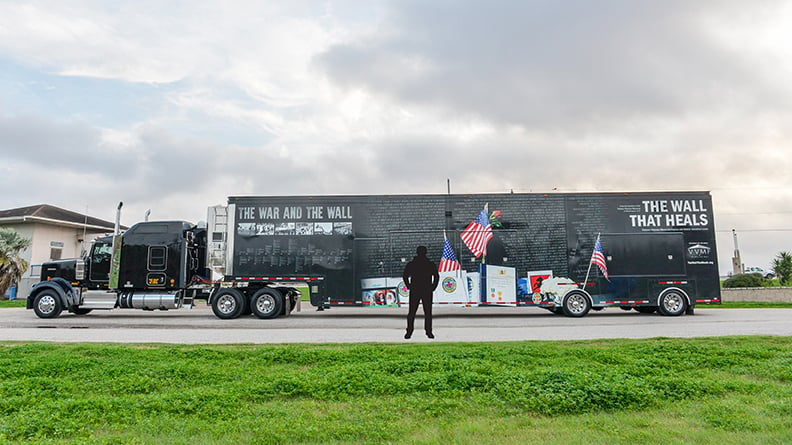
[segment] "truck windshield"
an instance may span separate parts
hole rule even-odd
[[[100,263],[104,261],[109,261],[112,254],[112,244],[96,243],[93,248],[92,261],[94,263]]]

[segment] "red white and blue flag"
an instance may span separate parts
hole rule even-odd
[[[477,258],[482,255],[486,255],[486,247],[488,242],[493,236],[487,209],[485,207],[474,221],[471,222],[461,233],[462,240],[474,255]]]
[[[439,263],[438,270],[440,272],[448,272],[452,271],[461,270],[461,266],[455,255],[450,243],[446,237],[445,240],[441,258]]]
[[[600,241],[600,237],[598,236],[595,243],[594,250],[592,254],[591,260],[591,264],[597,265],[605,278],[609,281],[608,273],[605,256],[603,250],[602,245]]]

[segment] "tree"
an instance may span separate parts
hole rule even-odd
[[[31,246],[31,239],[25,238],[18,234],[15,230],[8,228],[0,228],[0,296],[4,295],[9,288],[16,285],[28,268],[28,263],[20,255],[21,251]]]
[[[783,250],[782,252],[778,253],[772,264],[772,269],[778,278],[781,285],[787,285],[792,283],[792,254]]]

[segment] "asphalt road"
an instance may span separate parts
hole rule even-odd
[[[585,318],[569,318],[552,314],[542,309],[501,307],[455,308],[435,308],[434,325],[435,340],[429,340],[423,334],[423,320],[420,312],[412,340],[403,340],[407,310],[403,308],[334,308],[320,313],[307,304],[303,310],[275,320],[261,320],[252,316],[231,320],[218,320],[207,306],[178,310],[149,312],[131,309],[93,312],[82,316],[64,314],[55,319],[38,319],[30,309],[0,309],[0,341],[91,342],[132,343],[219,344],[405,342],[463,342],[541,340],[570,340],[612,338],[694,337],[750,335],[792,336],[792,309],[719,309],[697,308],[694,316],[665,317],[658,315],[648,315],[611,308],[598,312],[591,311]]]

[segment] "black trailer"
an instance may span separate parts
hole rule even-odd
[[[219,318],[228,319],[251,313],[260,318],[280,317],[299,307],[301,283],[309,288],[311,305],[324,309],[339,305],[394,306],[408,303],[408,291],[401,281],[403,269],[419,245],[426,245],[433,260],[439,263],[446,242],[458,263],[457,270],[444,271],[433,301],[439,305],[494,305],[533,306],[575,317],[610,306],[669,315],[691,314],[696,305],[721,303],[710,193],[706,192],[525,194],[230,197],[227,206],[209,207],[207,228],[180,221],[138,223],[122,234],[96,239],[86,258],[47,263],[42,266],[42,281],[33,287],[26,306],[42,318],[57,317],[64,310],[80,315],[98,309],[170,310],[193,306],[195,300],[205,300]],[[486,235],[485,255],[479,256],[464,243],[461,235]],[[596,244],[600,266],[591,267]]]
[[[418,245],[427,245],[431,260],[439,262],[446,238],[455,252],[461,271],[445,273],[435,297],[435,304],[536,306],[570,316],[583,316],[590,310],[611,306],[672,315],[691,313],[696,305],[721,303],[711,197],[708,192],[644,192],[616,193],[490,194],[230,197],[227,207],[209,208],[209,265],[222,276],[223,287],[236,289],[233,304],[250,298],[246,283],[262,284],[304,282],[311,286],[311,304],[321,309],[339,305],[405,305],[406,290],[399,278]],[[460,235],[483,210],[489,217],[491,233],[485,256],[477,257],[465,246]],[[596,239],[600,239],[607,278],[599,267],[590,267]],[[239,312],[223,313],[214,295],[209,299],[220,318],[234,318]]]

